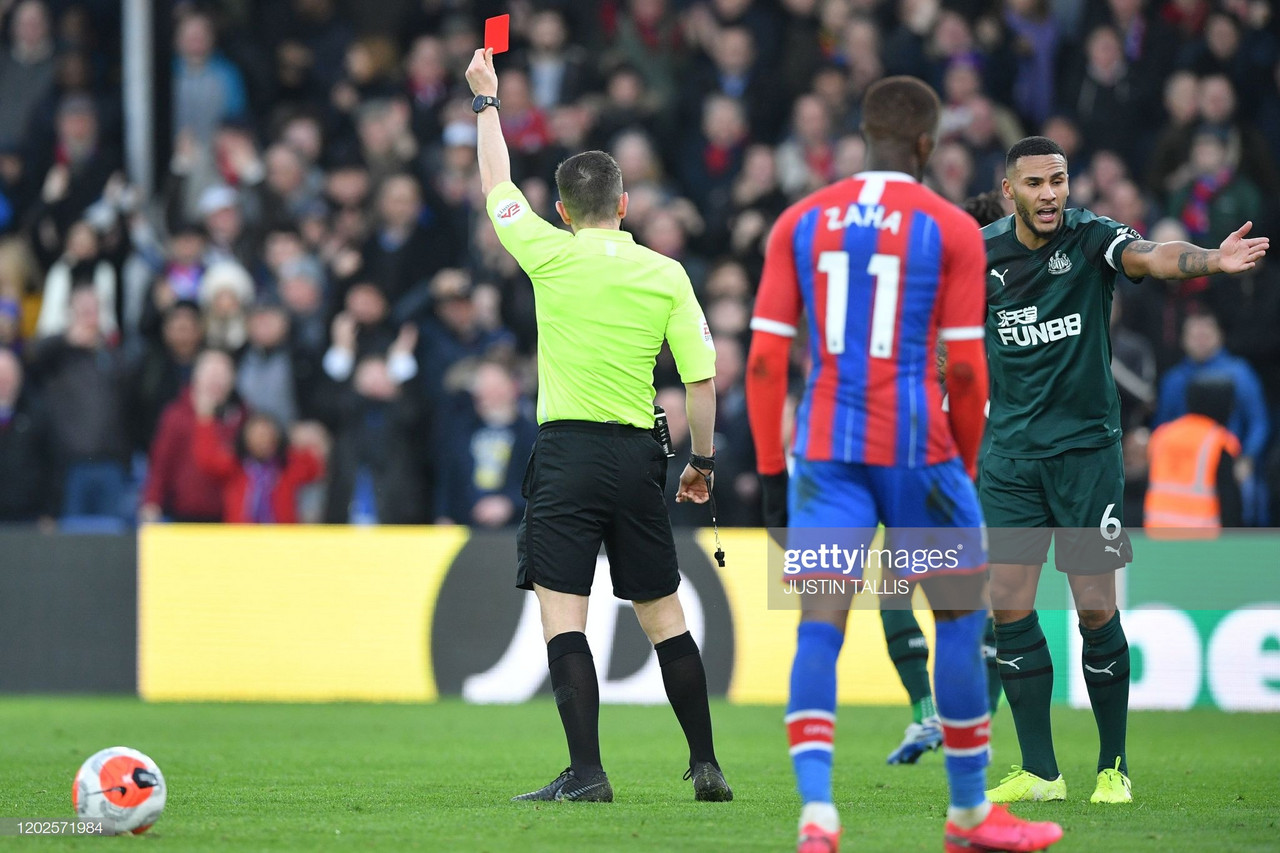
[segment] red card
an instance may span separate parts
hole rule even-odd
[[[492,49],[495,54],[506,52],[509,48],[510,14],[504,14],[486,19],[485,24],[484,45],[486,49]]]

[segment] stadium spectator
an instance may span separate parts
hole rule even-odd
[[[1194,132],[1204,126],[1226,132],[1234,163],[1260,187],[1268,198],[1274,198],[1280,191],[1280,174],[1267,141],[1255,126],[1241,117],[1237,90],[1228,77],[1221,74],[1213,74],[1201,79],[1198,99],[1201,124],[1185,135],[1188,153]]]
[[[1125,301],[1121,322],[1127,328],[1136,332],[1152,346],[1156,360],[1157,374],[1162,376],[1183,357],[1181,330],[1187,317],[1207,311],[1209,279],[1205,276],[1183,281],[1154,279],[1148,276],[1123,297]],[[1187,231],[1180,221],[1172,219],[1162,219],[1155,224],[1146,235],[1154,242],[1184,241],[1188,239]]]
[[[975,168],[972,154],[964,145],[957,142],[946,142],[940,144],[930,163],[929,172],[936,190],[943,196],[954,203],[958,204],[971,195],[975,179]]]
[[[329,460],[329,473],[324,520],[329,523],[382,524],[423,524],[432,521],[434,465],[446,456],[426,438],[432,433],[430,410],[416,384],[397,381],[392,374],[388,358],[377,354],[364,357],[355,367],[353,381],[332,397],[327,418],[333,426],[333,447]]]
[[[683,35],[678,17],[670,12],[668,0],[630,0],[625,13],[617,22],[610,53],[640,70],[660,106],[666,109],[674,106],[680,88],[677,81],[683,50]]]
[[[1111,369],[1120,395],[1122,429],[1127,434],[1141,427],[1152,413],[1156,402],[1156,359],[1150,343],[1142,336],[1120,324],[1125,298],[1122,291],[1118,289],[1113,297],[1110,319],[1110,330],[1112,345]]]
[[[669,145],[673,134],[671,117],[659,110],[656,96],[649,90],[647,80],[641,71],[630,63],[621,62],[608,73],[604,89],[605,101],[599,105],[592,130],[592,145],[601,150],[609,150],[616,155],[616,141],[624,132],[637,131],[652,140],[661,140],[659,147],[665,150]]]
[[[261,191],[262,219],[266,227],[281,227],[300,220],[305,213],[319,202],[323,183],[323,176],[309,164],[305,156],[296,148],[284,143],[277,143],[266,150],[264,157],[266,175]]]
[[[63,479],[63,516],[122,516],[128,443],[124,422],[122,385],[125,369],[119,353],[100,333],[100,304],[94,290],[82,287],[71,294],[71,319],[65,334],[39,340],[31,353],[32,376],[37,381],[52,418],[54,444]]]
[[[220,484],[222,500],[222,522],[288,524],[298,522],[298,492],[301,487],[322,477],[325,469],[326,436],[316,424],[298,424],[290,437],[269,415],[251,413],[245,419],[236,437],[233,449],[223,442],[214,418],[216,410],[212,397],[202,395],[192,399],[198,419],[194,430],[193,451],[196,464],[203,473]]]
[[[57,514],[58,508],[54,476],[53,433],[45,411],[30,392],[25,390],[22,364],[18,357],[8,349],[0,348],[0,525],[39,520],[48,527]]]
[[[109,178],[118,166],[118,154],[108,142],[100,138],[97,109],[91,97],[83,94],[70,94],[59,103],[55,120],[56,137],[51,150],[31,159],[36,175],[43,176],[39,197],[29,215],[29,226],[37,256],[46,266],[61,253],[67,231],[73,223],[80,219],[88,207],[100,198]]]
[[[1280,402],[1280,335],[1275,334],[1280,325],[1280,265],[1268,260],[1247,273],[1232,278],[1216,277],[1211,280],[1203,298],[1221,324],[1224,341],[1232,353],[1246,359],[1259,377],[1273,420],[1280,414],[1276,407]]]
[[[1246,36],[1242,22],[1234,15],[1225,10],[1217,10],[1207,17],[1202,37],[1185,46],[1181,64],[1200,75],[1221,74],[1226,76],[1246,103],[1254,103],[1265,87],[1265,79],[1276,51],[1274,36],[1253,30]]]
[[[793,197],[803,195],[829,183],[834,178],[834,142],[829,115],[820,97],[807,93],[796,100],[793,109],[790,134],[776,149],[778,181],[784,193]]]
[[[173,125],[176,131],[190,133],[198,142],[210,143],[217,128],[224,120],[243,118],[247,112],[248,104],[244,80],[238,68],[216,50],[216,34],[212,18],[203,11],[190,11],[181,16],[176,26],[172,85],[174,104]]]
[[[1207,376],[1223,376],[1230,380],[1234,388],[1233,406],[1226,424],[1231,433],[1240,439],[1242,450],[1235,465],[1236,478],[1243,483],[1252,479],[1255,463],[1263,460],[1269,434],[1269,416],[1261,385],[1256,374],[1246,361],[1231,354],[1224,348],[1221,329],[1216,318],[1209,314],[1190,315],[1184,322],[1182,336],[1186,358],[1166,374],[1160,383],[1159,402],[1154,422],[1155,426],[1171,422],[1188,412],[1188,388],[1195,379]]]
[[[1170,196],[1169,210],[1178,215],[1193,241],[1218,243],[1232,232],[1239,222],[1259,219],[1263,209],[1261,194],[1256,185],[1232,166],[1228,150],[1228,132],[1219,128],[1205,127],[1196,132],[1192,144],[1188,180]]]
[[[245,417],[245,410],[234,394],[235,370],[231,357],[222,351],[206,350],[197,358],[190,383],[163,412],[150,448],[148,469],[142,492],[139,521],[217,522],[223,519],[223,499],[221,482],[197,465],[194,453],[195,431],[199,420],[195,400],[210,411],[209,428],[222,446],[231,446],[238,435]]]
[[[475,305],[471,279],[463,270],[447,269],[437,274],[430,282],[429,290],[432,308],[430,316],[423,321],[419,360],[423,367],[423,381],[428,395],[435,400],[456,387],[450,380],[451,371],[464,362],[499,356],[514,346],[514,336],[505,328],[486,328]]]
[[[354,40],[347,48],[343,62],[344,77],[335,84],[330,93],[331,106],[340,114],[349,114],[363,101],[393,96],[399,91],[398,70],[399,60],[397,48],[391,38],[380,35],[363,35]]]
[[[0,54],[0,148],[24,143],[32,109],[54,85],[54,49],[48,7],[40,0],[24,0],[13,7],[10,23],[10,43]]]
[[[276,82],[278,100],[289,102],[318,103],[323,101],[342,74],[346,49],[354,35],[353,28],[339,13],[334,0],[291,0],[266,6],[258,22],[261,32],[265,34],[276,62]]]
[[[708,267],[706,261],[689,250],[689,236],[677,212],[671,209],[658,209],[653,211],[646,217],[639,231],[638,242],[664,256],[680,262],[685,269],[696,291],[700,291],[704,282]]]
[[[251,130],[248,126],[233,121],[219,125],[210,144],[202,143],[192,132],[180,131],[176,134],[165,191],[166,214],[172,229],[203,218],[216,209],[213,205],[215,200],[223,206],[234,204],[243,209],[242,216],[253,223],[261,219],[261,206],[258,200],[258,190],[267,172]],[[210,189],[221,186],[236,190],[235,194],[205,195]]]
[[[394,310],[398,308],[398,303],[417,283],[428,279],[441,269],[452,264],[459,256],[455,237],[441,213],[439,202],[426,203],[421,186],[415,178],[407,174],[400,174],[387,179],[378,190],[377,206],[379,222],[377,230],[368,238],[361,252],[363,275],[378,283]]]
[[[418,144],[413,135],[410,124],[411,114],[407,101],[399,96],[361,102],[355,113],[356,130],[359,142],[359,156],[369,171],[373,185],[379,185],[393,175],[412,170],[414,160],[418,153]]]
[[[205,263],[232,262],[246,269],[255,265],[259,249],[259,241],[255,230],[248,227],[244,216],[241,193],[232,187],[220,184],[209,187],[199,196],[198,209],[207,239]]]
[[[452,85],[443,46],[439,38],[432,35],[422,35],[415,39],[405,61],[405,81],[410,100],[412,130],[419,145],[426,146],[439,137],[443,127],[443,107],[451,93]]]
[[[783,0],[782,5],[786,12],[779,44],[777,68],[783,89],[782,93],[786,101],[791,101],[807,90],[823,63],[822,32],[819,7],[825,5],[817,0]],[[773,35],[769,33],[768,40],[772,43]]]
[[[1018,57],[1018,69],[1013,91],[1013,103],[1024,121],[1038,126],[1052,115],[1053,104],[1044,98],[1044,93],[1057,91],[1057,73],[1059,50],[1064,38],[1059,22],[1052,13],[1048,0],[1013,0],[1005,5],[1004,20],[1015,38],[1015,52]]]
[[[302,355],[313,358],[321,356],[327,347],[328,335],[324,306],[323,268],[315,259],[308,255],[284,263],[280,268],[276,293],[289,314],[291,331],[291,345]]]
[[[100,308],[100,326],[103,337],[114,340],[119,334],[116,317],[117,281],[115,267],[99,252],[99,236],[91,224],[82,220],[71,227],[67,235],[64,253],[50,268],[45,280],[40,313],[36,325],[36,335],[43,337],[65,333],[69,323],[70,296],[74,288],[91,287],[98,296]]]
[[[163,317],[160,339],[149,343],[140,357],[128,370],[125,392],[126,406],[125,416],[132,449],[144,452],[152,444],[157,424],[164,411],[189,383],[197,356],[203,343],[202,320],[198,305],[189,301],[178,301],[168,308]]]
[[[1120,34],[1110,26],[1102,25],[1090,32],[1078,67],[1064,77],[1058,101],[1076,117],[1082,137],[1090,151],[1109,150],[1120,153],[1127,163],[1136,163],[1137,149],[1135,136],[1130,129],[1135,121],[1143,121],[1146,112],[1144,96],[1139,82],[1134,79]]]
[[[749,137],[745,109],[740,101],[721,94],[711,94],[703,102],[700,129],[700,134],[689,136],[685,143],[679,172],[688,196],[704,214],[713,220],[727,208],[729,191],[733,180],[739,170]]]
[[[244,345],[247,339],[246,311],[254,296],[255,285],[246,269],[234,261],[220,261],[208,267],[202,277],[200,287],[200,305],[202,311],[206,345],[234,353]]]
[[[435,513],[437,523],[473,524],[484,527],[500,527],[515,524],[523,514],[525,505],[522,489],[524,471],[537,434],[537,425],[529,415],[517,381],[506,366],[495,360],[485,360],[477,365],[472,376],[467,398],[456,402],[450,418],[440,425],[441,472],[436,490]]]
[[[1189,155],[1188,132],[1195,124],[1199,117],[1198,99],[1199,80],[1192,72],[1184,70],[1179,70],[1170,75],[1163,83],[1163,98],[1164,124],[1155,138],[1154,147],[1147,160],[1147,166],[1144,179],[1148,190],[1157,194],[1162,201],[1172,189],[1170,178],[1185,162]]]
[[[759,42],[747,26],[733,25],[718,30],[712,42],[706,46],[709,55],[696,63],[685,84],[681,111],[683,128],[696,128],[710,96],[722,96],[743,105],[749,135],[754,139],[771,143],[777,141],[784,126],[786,112],[777,78],[772,68],[757,60]],[[772,44],[777,35],[770,32],[768,41]]]
[[[644,189],[651,189],[665,201],[677,195],[676,189],[666,176],[652,137],[643,130],[638,128],[627,130],[612,138],[608,146],[610,152],[618,163],[627,184],[634,192]]]
[[[567,26],[562,12],[553,7],[536,10],[528,26],[529,48],[514,59],[527,70],[533,102],[540,110],[549,111],[558,106],[575,101],[588,92],[598,88],[592,65],[583,46],[569,44]]]
[[[359,281],[347,291],[343,310],[336,315],[331,325],[331,345],[322,358],[323,370],[330,380],[341,384],[349,380],[358,361],[369,355],[385,356],[388,360],[388,369],[395,382],[405,382],[419,374],[419,363],[414,354],[419,338],[417,326],[407,322],[397,329],[390,317],[386,298],[380,288],[368,281]]]
[[[289,345],[290,319],[286,308],[274,296],[257,299],[249,310],[247,321],[247,341],[237,366],[236,391],[251,411],[269,415],[286,429],[298,420],[303,404],[300,384],[311,375],[307,366],[299,364],[294,352]]]

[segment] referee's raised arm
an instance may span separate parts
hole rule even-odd
[[[509,158],[500,123],[497,79],[490,50],[477,50],[466,72],[478,121],[478,161],[488,214],[500,240],[532,280],[536,306],[539,433],[522,484],[527,506],[517,533],[517,586],[537,594],[553,689],[569,746],[570,766],[554,781],[515,800],[611,802],[614,793],[601,764],[598,734],[599,689],[586,629],[588,603],[603,543],[614,596],[630,601],[661,665],[664,687],[687,738],[695,800],[732,800],[714,751],[705,670],[676,593],[681,578],[664,494],[668,460],[655,419],[653,376],[655,360],[665,339],[686,386],[693,455],[682,477],[679,500],[708,501],[714,466],[715,350],[703,313],[681,264],[637,244],[620,226],[629,206],[617,161],[603,151],[587,151],[569,158],[556,168],[557,212],[572,234],[541,218],[511,179]]]
[[[498,82],[491,49],[477,49],[465,75],[474,95],[473,110],[477,112],[477,125],[478,131],[477,156],[483,191],[486,196],[499,184],[511,180],[511,174],[509,153],[501,129],[499,115],[500,102],[497,97]]]

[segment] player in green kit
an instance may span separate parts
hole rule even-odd
[[[1053,665],[1033,602],[1051,538],[1056,534],[1055,565],[1067,575],[1079,616],[1084,677],[1101,738],[1093,803],[1124,803],[1132,801],[1125,751],[1130,671],[1128,647],[1116,607],[1115,573],[1133,554],[1122,520],[1123,477],[1119,398],[1111,370],[1109,319],[1116,275],[1177,279],[1250,270],[1269,248],[1268,238],[1247,238],[1252,223],[1246,223],[1212,251],[1183,242],[1152,243],[1130,227],[1082,209],[1067,209],[1068,165],[1062,148],[1045,137],[1028,137],[1009,149],[1002,193],[1015,204],[1015,213],[984,228],[988,264],[986,340],[990,374],[990,414],[977,487],[990,536],[991,595],[996,626],[997,664],[1021,745],[1022,762],[987,795],[992,802],[1065,799],[1066,787],[1056,763],[1050,725]]]

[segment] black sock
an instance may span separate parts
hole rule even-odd
[[[714,751],[711,719],[709,710],[706,676],[698,646],[688,631],[680,635],[667,639],[655,645],[667,696],[686,737],[690,752],[690,765],[700,762],[709,762],[719,768]]]
[[[929,672],[927,667],[929,652],[927,643],[913,611],[909,609],[887,608],[880,611],[886,642],[891,660],[908,695],[912,706],[914,722],[919,723],[924,719],[936,715]]]
[[[1003,690],[1001,678],[997,661],[997,645],[995,629],[993,618],[988,616],[982,643],[983,656],[986,666],[988,681],[988,702],[990,714],[994,715],[998,708]]]
[[[1022,753],[1022,768],[1043,779],[1054,780],[1059,774],[1052,738],[1051,719],[1051,702],[1053,686],[1052,659],[1036,612],[1032,611],[1029,616],[1017,621],[995,626],[998,653],[997,662]]]
[[[547,643],[548,661],[554,695],[568,743],[571,767],[580,779],[602,769],[598,737],[599,691],[596,671],[587,638],[583,632],[567,632],[555,636]]]
[[[1098,771],[1105,769],[1118,769],[1127,775],[1127,765],[1125,751],[1128,705],[1130,686],[1130,655],[1125,634],[1117,611],[1107,623],[1096,629],[1088,629],[1081,623],[1079,627],[1083,640],[1082,662],[1087,689],[1099,732],[1100,744]]]

